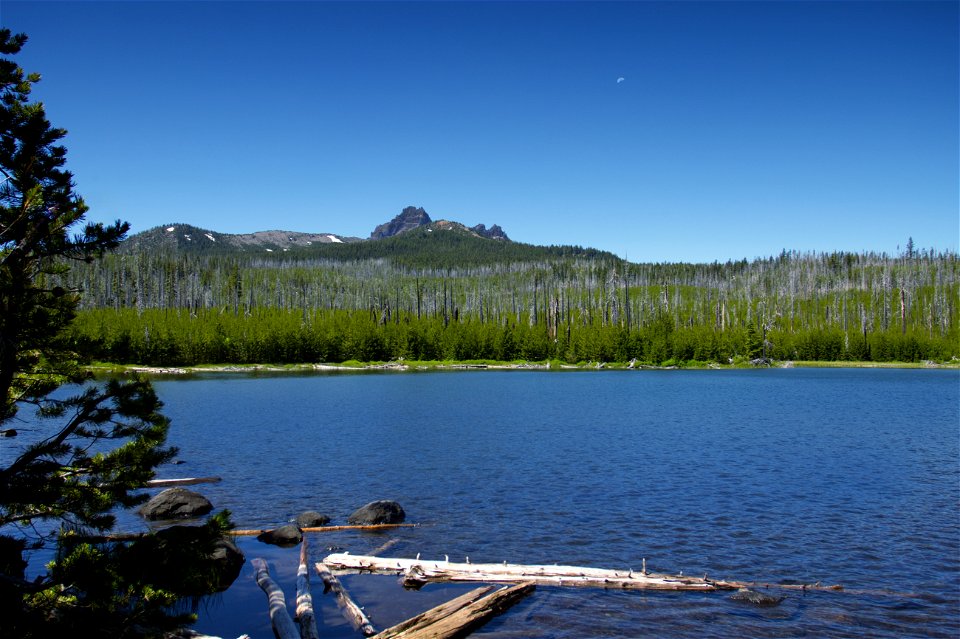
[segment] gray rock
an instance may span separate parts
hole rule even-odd
[[[366,504],[352,513],[348,519],[348,523],[352,525],[364,525],[393,524],[402,523],[405,518],[405,513],[402,507],[396,501],[380,500]]]
[[[774,596],[745,588],[741,588],[729,598],[732,600],[752,604],[759,606],[765,606],[770,607],[779,605],[784,599],[784,596]]]
[[[224,591],[235,581],[245,563],[245,557],[232,541],[219,535],[205,526],[175,525],[140,540],[130,546],[124,560],[125,569],[146,579],[150,582],[183,595],[198,596]]]
[[[330,522],[330,517],[319,513],[315,511],[307,511],[300,514],[296,519],[296,523],[301,529],[314,527],[325,526]]]
[[[179,487],[166,489],[152,498],[137,511],[147,520],[160,520],[183,519],[197,517],[207,514],[213,509],[211,502],[198,493]]]
[[[302,541],[302,533],[299,527],[293,524],[287,524],[272,530],[261,533],[257,538],[260,542],[281,546],[290,546],[298,544]]]

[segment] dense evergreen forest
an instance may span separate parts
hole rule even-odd
[[[726,363],[766,358],[777,360],[944,361],[960,356],[960,263],[956,254],[914,249],[912,240],[903,254],[785,252],[770,258],[707,264],[631,264],[609,253],[576,247],[542,247],[485,239],[457,229],[425,228],[382,240],[303,247],[283,251],[187,250],[139,244],[136,251],[122,250],[94,264],[73,269],[61,286],[83,289],[83,310],[71,330],[76,349],[88,357],[120,363],[187,365],[203,363],[279,363],[410,360],[558,360],[563,362]]]

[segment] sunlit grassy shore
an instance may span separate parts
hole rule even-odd
[[[738,360],[727,363],[692,361],[680,362],[667,361],[657,365],[637,362],[581,362],[573,364],[556,360],[539,361],[449,360],[437,361],[397,360],[386,362],[361,362],[354,360],[338,363],[262,364],[217,364],[186,366],[150,366],[96,362],[86,367],[95,374],[128,374],[139,373],[151,375],[183,375],[207,373],[262,373],[336,371],[412,371],[445,370],[670,370],[678,369],[711,370],[767,368],[876,368],[929,369],[941,368],[960,369],[960,359],[955,358],[945,362],[795,361],[772,361],[768,363],[756,363],[749,360]]]

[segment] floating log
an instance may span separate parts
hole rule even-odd
[[[390,548],[397,544],[400,540],[397,538],[393,538],[374,549],[365,554],[371,556],[376,556],[381,554],[385,552]]]
[[[647,573],[644,559],[642,571],[605,569],[558,565],[480,564],[450,562],[446,560],[429,560],[390,558],[333,553],[323,561],[334,570],[349,570],[402,574],[404,587],[418,588],[427,583],[446,581],[468,582],[472,581],[510,583],[529,581],[542,585],[574,586],[629,589],[682,590],[711,591],[761,587],[794,590],[818,590],[845,591],[842,585],[808,584],[788,584],[717,580],[701,577]],[[876,591],[847,591],[855,593],[876,593]]]
[[[304,538],[301,544],[300,561],[297,574],[297,591],[296,612],[295,616],[300,628],[301,639],[319,639],[319,634],[314,612],[309,580],[308,557],[308,550],[307,538]]]
[[[256,579],[258,584],[268,597],[269,614],[274,631],[278,639],[300,639],[300,635],[286,608],[285,596],[282,590],[272,579],[269,574],[266,562],[260,558],[255,558],[250,561],[256,571]]]
[[[792,584],[728,581],[721,582],[731,589],[771,588],[803,591],[810,590],[844,591],[852,594],[882,596],[886,595],[910,597],[917,595],[910,593],[903,593],[880,590],[867,590],[863,589],[847,590],[842,584],[836,584],[830,585],[819,582],[808,584]]]
[[[306,533],[318,533],[359,530],[360,531],[375,531],[405,527],[419,527],[420,524],[385,524],[363,525],[349,525],[327,526],[301,528],[301,532]],[[230,531],[228,534],[235,536],[256,536],[273,529],[238,529]]]
[[[449,615],[478,600],[496,589],[496,586],[489,585],[479,587],[451,600],[437,606],[383,631],[377,635],[375,639],[393,639],[404,633],[425,628],[439,619]]]
[[[352,525],[330,526],[301,528],[301,532],[306,533],[316,532],[320,533],[342,531],[375,531],[403,527],[419,527],[421,524],[378,524],[376,525]],[[74,534],[72,538],[92,543],[101,543],[117,541],[134,541],[152,534],[151,532],[140,532],[130,533],[121,532],[105,535],[82,535]],[[232,536],[256,536],[274,529],[234,529],[223,534]],[[386,543],[382,548],[390,548]],[[383,552],[383,549],[378,549],[378,552]]]
[[[368,637],[378,633],[361,608],[351,598],[337,578],[333,575],[328,566],[323,563],[316,563],[315,567],[318,574],[324,582],[327,591],[333,592],[337,598],[338,606],[349,621],[363,634]]]
[[[147,488],[152,488],[178,486],[192,485],[206,483],[219,483],[223,478],[216,476],[210,477],[182,478],[149,480],[145,483]]]
[[[488,593],[489,589],[481,588],[432,609],[378,635],[376,639],[446,639],[465,636],[488,621],[493,617],[504,612],[536,589],[533,583],[523,582]]]
[[[183,628],[163,634],[163,639],[222,639],[221,637],[208,635],[200,633],[188,628]],[[251,639],[249,635],[243,634],[236,639]]]
[[[430,582],[445,581],[471,581],[512,583],[531,582],[536,584],[631,589],[684,590],[710,591],[738,589],[740,585],[729,585],[725,582],[696,577],[678,576],[619,570],[557,565],[477,564],[413,559],[383,558],[335,553],[324,558],[324,563],[334,569],[392,573],[404,575],[404,586],[416,588]]]

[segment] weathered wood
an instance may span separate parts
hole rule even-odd
[[[351,598],[337,578],[333,575],[328,566],[321,562],[314,565],[315,569],[323,581],[327,590],[333,592],[337,598],[338,606],[349,621],[363,634],[368,637],[378,633],[358,604]]]
[[[635,572],[631,570],[613,570],[573,566],[553,565],[479,564],[412,559],[383,558],[335,553],[325,558],[323,562],[332,568],[403,574],[405,586],[416,587],[430,582],[445,581],[472,581],[509,583],[532,582],[537,584],[632,589],[685,590],[711,591],[736,589],[741,586],[704,578]]]
[[[447,616],[478,600],[497,588],[495,586],[489,585],[479,587],[451,600],[441,604],[379,633],[375,639],[392,639],[402,633],[423,628],[430,625],[439,619]]]
[[[200,633],[188,628],[182,628],[164,634],[162,639],[222,639],[221,637],[208,635]],[[250,639],[250,635],[244,634],[238,637],[237,639]]]
[[[173,479],[161,479],[149,480],[145,483],[147,488],[153,488],[192,485],[206,483],[219,483],[223,478],[216,476],[210,477],[185,478]]]
[[[256,579],[258,584],[267,595],[268,599],[269,614],[274,631],[279,639],[300,639],[300,635],[286,608],[285,596],[281,588],[270,577],[266,562],[260,558],[255,558],[250,561],[256,571]]]
[[[319,633],[315,617],[309,579],[308,558],[308,547],[307,538],[304,538],[301,544],[300,561],[297,574],[297,601],[295,617],[299,625],[302,639],[319,639]]]
[[[809,590],[845,591],[852,594],[887,595],[894,594],[897,596],[915,596],[909,593],[892,593],[891,591],[869,590],[858,589],[856,590],[848,590],[839,584],[823,584],[820,582],[809,584],[789,584],[762,582],[748,582],[724,580],[715,582],[723,585],[725,589],[761,588],[767,588],[808,591]]]
[[[479,564],[429,560],[390,558],[335,553],[325,557],[324,562],[334,570],[351,570],[403,574],[404,586],[417,588],[427,583],[445,581],[468,582],[472,581],[510,583],[529,581],[543,585],[579,586],[626,589],[691,590],[703,591],[730,590],[761,587],[794,590],[812,590],[845,591],[843,586],[818,583],[808,584],[788,584],[708,579],[706,575],[702,577],[646,573],[644,559],[642,571],[604,569],[585,567],[557,565]],[[852,593],[871,593],[875,591],[847,590]]]
[[[321,533],[343,531],[375,531],[405,527],[419,527],[420,524],[403,524],[349,525],[327,526],[301,528],[302,533]],[[240,529],[229,531],[229,534],[235,536],[256,536],[274,529]]]
[[[504,612],[536,589],[534,583],[522,582],[487,594],[451,612],[444,612],[432,614],[437,608],[427,612],[417,625],[388,636],[394,639],[449,639],[466,636],[495,616]]]
[[[348,531],[356,530],[361,531],[374,531],[402,527],[419,527],[419,524],[379,524],[377,525],[353,525],[310,527],[301,529],[302,533],[315,532],[321,533],[325,532]],[[107,535],[75,535],[73,538],[93,543],[102,543],[116,541],[134,541],[154,533],[148,532],[125,533],[121,532]],[[223,534],[233,536],[256,536],[274,529],[234,529]],[[381,548],[378,552],[384,552]],[[384,547],[388,547],[385,543]]]
[[[376,548],[364,554],[371,556],[375,556],[380,555],[395,545],[400,541],[398,538],[393,538],[382,544]]]

